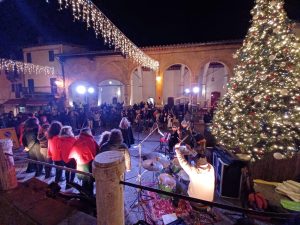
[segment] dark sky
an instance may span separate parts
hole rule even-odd
[[[243,39],[249,27],[250,15],[250,11],[254,5],[254,0],[160,0],[92,0],[122,32],[138,46],[146,46],[195,42],[202,42],[237,39]],[[103,49],[103,38],[96,39],[92,30],[88,31],[83,23],[79,22],[73,22],[72,15],[69,10],[58,11],[58,7],[57,0],[49,0],[49,4],[44,0],[0,0],[0,57],[18,57],[22,47],[37,44],[39,40],[43,42],[58,42],[60,41],[85,45],[94,50]],[[300,21],[300,0],[285,0],[285,7],[289,18]]]

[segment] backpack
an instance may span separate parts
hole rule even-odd
[[[263,210],[267,209],[268,205],[266,200],[264,196],[261,193],[257,192],[252,192],[254,193],[250,193],[248,197],[248,201],[249,207],[254,209],[257,210]]]

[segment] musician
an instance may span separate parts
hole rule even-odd
[[[179,139],[184,141],[181,143],[188,145],[192,147],[194,146],[193,141],[192,131],[191,131],[190,127],[190,123],[188,121],[184,120],[181,123],[181,127],[179,131]]]
[[[194,136],[195,143],[194,150],[195,151],[199,154],[205,154],[206,142],[206,140],[202,134],[198,133]]]
[[[173,149],[176,144],[179,143],[179,131],[176,125],[173,125],[172,128],[172,130],[169,136],[168,144],[169,148],[169,152],[173,152]]]
[[[209,201],[213,201],[215,180],[214,169],[212,165],[208,163],[205,156],[204,155],[200,155],[199,159],[197,160],[195,165],[193,165],[185,159],[184,155],[183,154],[180,149],[180,144],[176,144],[178,145],[175,145],[175,151],[180,165],[183,169],[189,176],[190,181],[188,189],[188,195],[191,197]]]

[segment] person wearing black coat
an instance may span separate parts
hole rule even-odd
[[[107,151],[119,151],[123,153],[124,153],[125,161],[125,166],[127,171],[130,171],[131,169],[131,164],[130,153],[129,153],[127,145],[124,143],[123,144],[123,139],[121,130],[117,129],[112,129],[109,138],[109,140],[100,147],[100,153]]]
[[[38,135],[39,127],[37,118],[30,118],[25,121],[24,133],[23,134],[22,141],[23,145],[25,148],[24,150],[28,152],[29,156],[29,160],[30,159],[41,161],[44,160],[40,152],[40,144],[38,140]],[[42,165],[33,163],[29,163],[28,167],[26,171],[27,172],[31,172],[36,171],[35,176],[37,177],[41,175],[42,173]]]

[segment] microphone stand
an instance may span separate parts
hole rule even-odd
[[[140,141],[138,145],[139,153],[139,168],[137,177],[137,181],[140,186],[142,185],[142,152],[142,144],[159,128],[157,124],[157,127],[152,130],[141,142]],[[138,189],[138,195],[136,200],[131,204],[130,208],[132,208],[136,206],[138,206],[138,212],[140,212],[140,206],[142,203],[142,190],[140,189]]]

